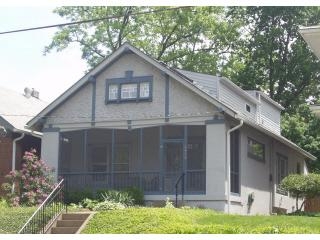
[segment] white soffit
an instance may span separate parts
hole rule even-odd
[[[307,43],[316,56],[320,59],[320,26],[313,26],[311,27],[301,27],[299,30],[299,31],[301,35]]]

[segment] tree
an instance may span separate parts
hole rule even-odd
[[[312,198],[320,194],[320,175],[318,174],[311,174],[305,175],[293,174],[289,175],[282,180],[280,186],[283,190],[287,191],[293,196],[296,198],[296,212],[300,212],[305,202],[305,198]],[[298,203],[300,198],[304,198],[300,206],[300,208]]]
[[[233,18],[243,19],[245,24],[242,29],[243,35],[242,42],[231,57],[229,62],[225,67],[225,73],[229,75],[233,81],[245,89],[257,89],[268,93],[271,98],[280,103],[286,108],[293,109],[298,105],[305,102],[310,96],[319,97],[319,91],[317,87],[319,84],[319,74],[320,68],[319,61],[310,50],[298,32],[299,26],[304,25],[312,25],[320,23],[320,11],[319,7],[247,7],[243,8],[235,7],[229,9],[229,15]]]
[[[7,193],[8,199],[14,207],[22,204],[33,206],[34,205],[41,204],[52,190],[54,189],[55,185],[52,177],[50,174],[52,170],[47,166],[43,160],[39,160],[35,149],[31,149],[30,153],[27,151],[23,157],[22,166],[21,170],[11,171],[6,177],[8,182],[3,184],[3,188]]]
[[[121,17],[83,24],[64,27],[59,30],[55,35],[50,45],[45,48],[45,54],[54,49],[61,51],[71,44],[78,43],[82,51],[82,58],[88,61],[89,67],[93,67],[103,59],[116,50],[122,43],[127,41],[151,56],[172,66],[200,72],[215,74],[220,71],[221,66],[226,59],[227,55],[232,52],[233,46],[239,37],[240,32],[238,30],[241,22],[226,17],[226,9],[222,7],[189,7],[172,10],[164,10],[169,7],[58,7],[54,12],[71,21],[77,21],[101,18],[108,16],[121,16]],[[149,14],[133,15],[135,13],[143,11],[162,11],[155,13]]]
[[[282,117],[281,124],[281,132],[283,136],[289,139],[305,150],[315,155],[319,159],[316,161],[308,161],[309,171],[320,173],[320,130],[320,119],[316,117],[314,113],[313,114],[307,104],[302,104],[296,108],[296,111],[292,113],[284,113]]]

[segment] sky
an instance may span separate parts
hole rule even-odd
[[[0,35],[0,67],[1,71],[0,78],[0,86],[22,93],[25,87],[34,88],[40,92],[40,98],[48,102],[52,101],[83,76],[87,66],[86,62],[81,59],[81,52],[79,46],[75,45],[60,52],[53,51],[45,56],[43,53],[45,46],[49,45],[54,34],[57,28],[9,34]],[[54,7],[50,6],[10,7],[0,6],[0,32],[4,31],[67,22],[56,14],[52,13]]]

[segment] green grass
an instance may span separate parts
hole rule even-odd
[[[21,228],[34,212],[37,209],[34,207],[4,207],[0,206],[0,234],[13,233],[17,233]]]
[[[315,233],[320,233],[320,217],[296,216],[251,216],[229,215],[218,213],[214,211],[206,209],[179,209],[157,208],[130,208],[122,210],[115,210],[96,213],[82,233],[120,233],[124,234],[135,233],[218,233],[224,234],[229,233]]]

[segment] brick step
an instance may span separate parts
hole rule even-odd
[[[51,234],[74,234],[78,231],[79,227],[53,227],[51,230]]]
[[[62,214],[62,220],[84,220],[88,218],[90,214],[88,213],[68,213],[66,214]]]
[[[78,228],[83,224],[84,220],[58,220],[56,226],[57,227],[78,227]]]

